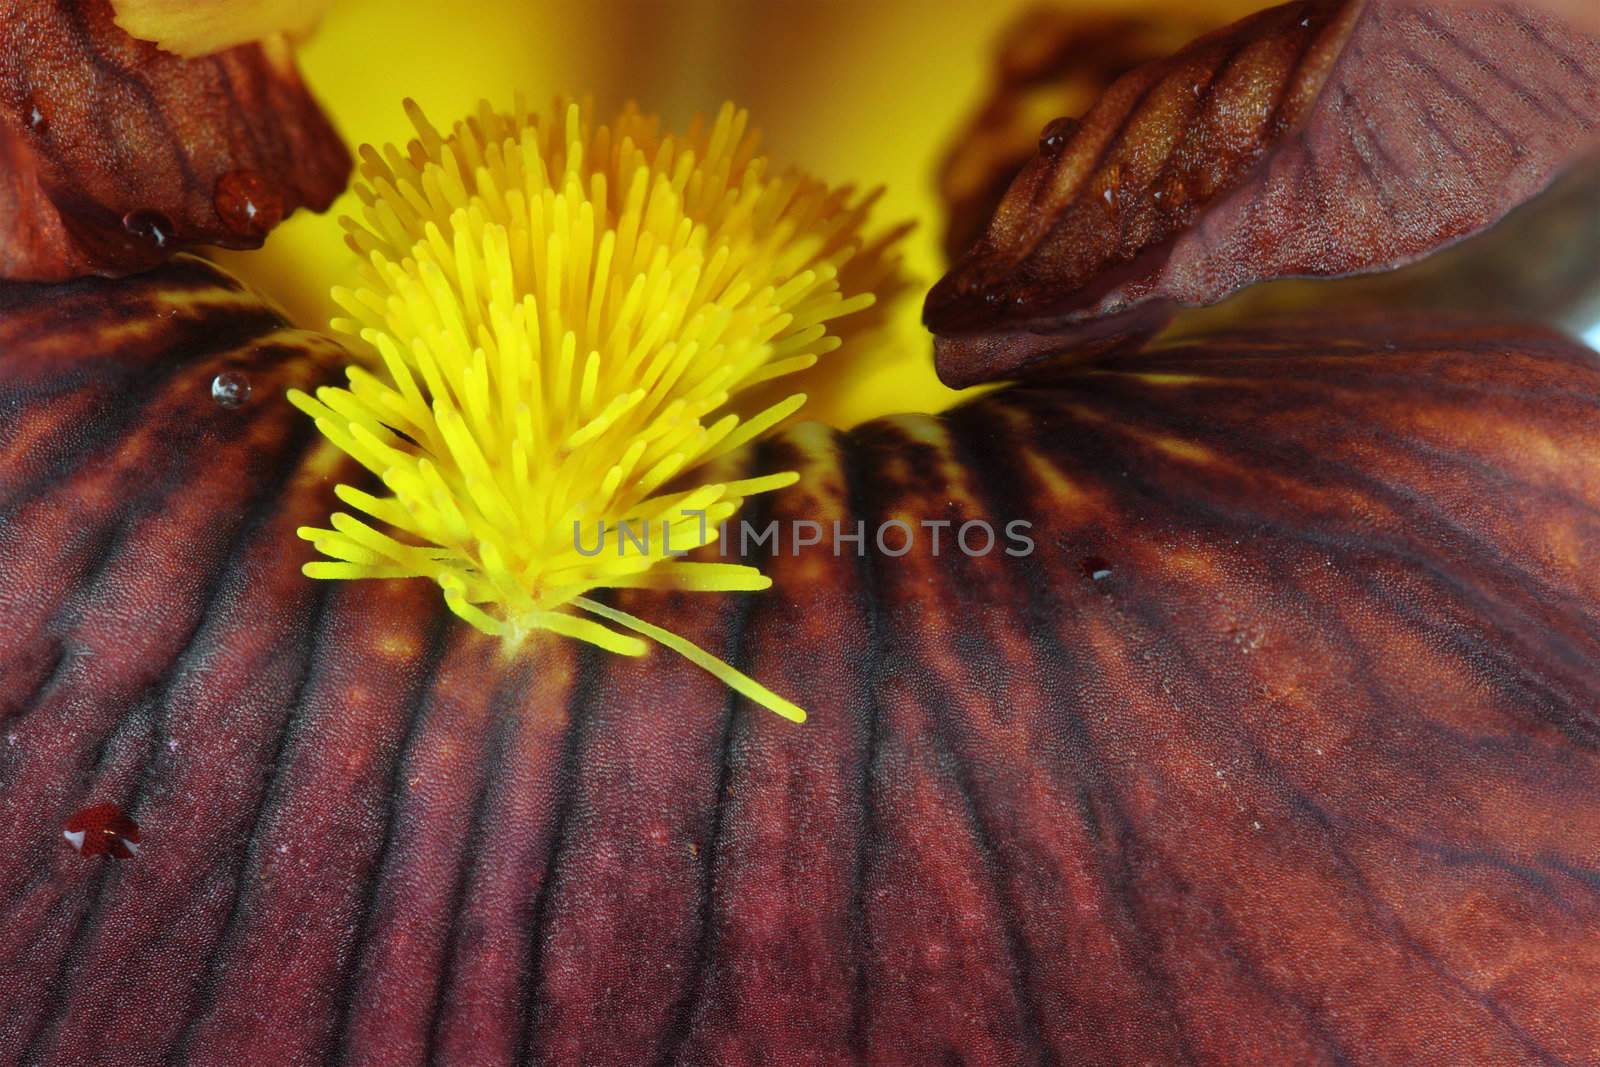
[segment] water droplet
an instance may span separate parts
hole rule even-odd
[[[1120,162],[1112,162],[1095,176],[1092,188],[1100,189],[1099,195],[1111,212],[1117,211],[1122,176]]]
[[[1110,562],[1099,556],[1088,556],[1079,561],[1079,569],[1084,576],[1095,582],[1103,581],[1111,576],[1112,570]]]
[[[139,853],[140,830],[138,824],[115,804],[105,803],[82,809],[68,819],[62,832],[64,838],[82,857],[109,855],[118,859],[131,859]]]
[[[251,382],[244,374],[231,371],[226,371],[216,375],[211,384],[211,396],[218,404],[226,408],[236,408],[247,402],[252,390]]]
[[[174,236],[174,228],[170,219],[159,211],[147,209],[140,209],[127,213],[123,218],[122,223],[125,230],[142,242],[158,250],[165,249]]]
[[[37,133],[42,134],[47,131],[48,123],[43,112],[36,103],[30,102],[27,121],[30,129]]]
[[[219,178],[214,189],[213,206],[225,225],[237,233],[262,236],[272,230],[283,218],[283,203],[261,175],[249,170],[239,170],[226,173]]]
[[[1047,154],[1053,154],[1061,150],[1078,129],[1078,122],[1071,118],[1062,117],[1053,120],[1044,127],[1039,137],[1039,152]]]

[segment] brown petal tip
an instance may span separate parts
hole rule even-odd
[[[1068,334],[1054,332],[1047,327],[966,331],[934,336],[934,355],[941,379],[952,388],[963,388],[1006,379],[1039,378],[1069,357],[1075,363],[1139,346],[1166,325],[1174,309],[1170,303],[1150,303],[1123,315],[1073,327]]]
[[[301,206],[322,210],[342,191],[351,166],[350,154],[302,82],[281,37],[195,59],[183,59],[120,30],[107,0],[81,4],[58,0],[32,4],[0,23],[0,279],[53,282],[83,275],[120,275],[150,268],[188,245],[255,248],[278,222]]]
[[[1538,4],[1491,6],[1421,0],[1304,0],[1257,14],[1121,78],[1064,137],[1046,139],[1008,191],[982,239],[928,295],[924,320],[937,336],[967,340],[939,345],[938,369],[945,382],[966,384],[1009,376],[1038,361],[1043,348],[1075,352],[1084,340],[1132,332],[1150,307],[1205,306],[1264,278],[1359,274],[1405,264],[1495,223],[1595,144],[1600,114],[1600,38],[1582,35]]]
[[[1201,4],[1199,10],[1161,9],[1127,13],[1110,13],[1044,6],[1028,8],[1004,30],[994,51],[989,94],[954,140],[939,169],[939,191],[945,214],[944,251],[953,263],[980,237],[1012,182],[1040,147],[1060,148],[1075,119],[1090,108],[1110,84],[1128,72],[1174,53],[1199,35],[1230,21],[1223,13]]]

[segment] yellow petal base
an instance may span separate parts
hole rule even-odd
[[[166,50],[191,59],[280,33],[299,38],[310,33],[333,0],[151,0],[111,0],[117,25],[134,38],[154,42]]]

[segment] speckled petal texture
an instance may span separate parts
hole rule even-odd
[[[280,221],[301,206],[323,211],[343,189],[351,167],[349,152],[300,78],[289,46],[280,35],[187,60],[120,30],[109,0],[0,0],[0,279],[58,281],[91,274],[113,276],[145,270],[196,244],[255,249]]]
[[[1600,1047],[1600,722],[1600,373],[1588,352],[1543,331],[1340,325],[1215,336],[992,395],[941,417],[882,420],[847,434],[797,426],[743,459],[751,470],[798,468],[803,480],[746,517],[822,522],[825,546],[758,560],[776,580],[768,594],[711,598],[627,593],[619,604],[680,631],[810,708],[803,728],[752,708],[670,653],[629,661],[551,638],[512,655],[449,616],[423,584],[312,583],[294,526],[327,513],[338,466],[281,392],[332,378],[341,357],[200,264],[185,260],[133,280],[0,290],[0,1043],[3,1064],[1012,1064],[1508,1064],[1592,1061]],[[72,811],[120,803],[144,830],[136,860],[84,859],[59,834]],[[949,520],[936,558],[926,526],[905,556],[832,554],[831,523]],[[214,403],[209,384],[224,369],[250,378],[251,398],[235,409]],[[963,555],[955,530],[980,518],[1002,533],[988,556]],[[1004,525],[1031,522],[1032,555],[1007,557]]]
[[[1078,122],[1045,139],[1002,199],[984,234],[927,296],[924,319],[936,335],[939,376],[952,386],[1017,377],[1029,368],[1152,334],[1176,306],[1208,306],[1259,280],[1301,276],[1332,277],[1399,267],[1485,229],[1600,146],[1600,37],[1533,0],[1299,0],[1263,11],[1121,77]]]

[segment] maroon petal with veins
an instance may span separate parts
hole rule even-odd
[[[291,328],[210,267],[186,259],[128,280],[0,290],[0,881],[0,1064],[30,1064],[993,1063],[1535,1063],[1584,1061],[1600,1044],[1600,611],[1600,372],[1591,353],[1545,331],[1345,322],[1240,331],[983,397],[944,416],[886,419],[847,433],[800,425],[738,460],[748,471],[798,469],[802,480],[744,515],[757,527],[806,518],[868,539],[773,557],[749,547],[776,584],[761,596],[621,594],[623,607],[675,629],[809,707],[803,728],[759,711],[670,653],[626,660],[551,638],[510,651],[452,617],[423,583],[312,583],[294,527],[328,512],[333,481],[352,475],[281,395],[334,377],[343,357],[328,341]],[[89,804],[117,804],[142,828],[139,855],[87,860],[61,839],[63,822]],[[873,547],[874,530],[899,519],[916,537],[899,557]],[[242,403],[212,399],[219,373],[251,382]]]
[[[1258,14],[1120,79],[1064,138],[1047,140],[1008,191],[983,238],[928,295],[924,319],[936,334],[939,374],[952,386],[1015,376],[1025,368],[1076,351],[1085,356],[1157,330],[1174,307],[1210,304],[1258,280],[1294,276],[1335,276],[1384,269],[1409,262],[1494,223],[1594,147],[1600,116],[1600,40],[1537,2],[1490,4],[1473,0],[1302,0]]]

